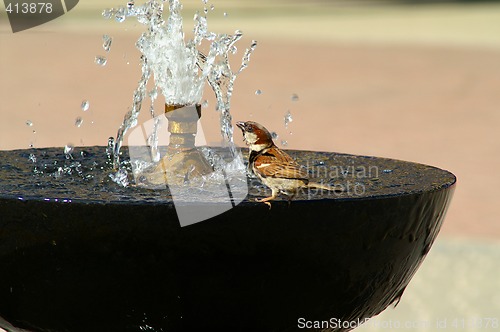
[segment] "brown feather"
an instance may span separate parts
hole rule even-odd
[[[259,170],[263,177],[271,177],[293,179],[307,180],[308,174],[302,169],[298,163],[294,160],[285,152],[273,146],[264,150],[255,157],[253,167]]]

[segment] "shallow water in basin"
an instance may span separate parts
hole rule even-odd
[[[160,204],[171,202],[171,195],[167,186],[159,190],[154,190],[135,186],[130,165],[125,165],[129,172],[128,179],[129,185],[125,187],[113,182],[110,177],[112,173],[112,162],[106,155],[106,147],[73,148],[70,156],[64,153],[64,148],[54,148],[7,151],[0,151],[0,197],[15,198],[20,200],[31,199],[65,203],[84,201],[88,202],[140,204],[145,203]],[[312,189],[300,191],[295,200],[313,200],[329,198],[340,199],[357,199],[378,196],[409,194],[426,190],[438,189],[453,184],[456,178],[450,173],[430,166],[389,159],[323,152],[297,151],[289,150],[290,155],[306,168],[312,181],[321,183],[343,191],[339,192]],[[255,177],[248,175],[246,179],[248,186],[248,200],[270,196],[270,190],[259,182]],[[194,195],[203,190],[203,182],[211,180],[208,178],[195,180],[186,191]],[[128,160],[127,150],[123,152],[122,160]],[[219,197],[212,195],[213,202],[217,202]],[[282,195],[277,200],[287,200],[286,196]],[[248,151],[244,150],[243,155],[246,161]],[[216,152],[222,149],[211,148]]]

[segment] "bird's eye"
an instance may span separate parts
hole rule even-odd
[[[246,126],[246,131],[249,132],[253,132],[254,130],[253,131],[253,126],[249,125]]]

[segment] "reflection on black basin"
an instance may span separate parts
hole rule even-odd
[[[263,189],[252,188],[248,199],[231,210],[210,220],[181,228],[167,191],[155,191],[137,188],[121,188],[105,179],[106,160],[103,147],[93,147],[76,154],[72,175],[54,173],[67,162],[61,149],[0,152],[0,315],[14,325],[37,331],[186,331],[211,328],[220,331],[295,331],[303,321],[353,322],[376,315],[399,298],[436,238],[457,179],[450,173],[430,166],[388,159],[319,152],[289,151],[301,163],[330,170],[336,184],[351,182],[364,190],[333,195],[302,195],[289,204],[281,198],[274,202],[271,210],[264,204],[254,202],[252,196]],[[28,160],[30,152],[35,154],[38,175],[33,175],[34,164]]]

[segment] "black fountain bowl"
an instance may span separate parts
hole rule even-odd
[[[302,163],[325,166],[332,171],[343,164],[344,172],[332,182],[346,184],[349,176],[369,166],[376,166],[379,173],[355,178],[357,184],[364,184],[365,193],[346,192],[332,196],[299,197],[290,204],[280,199],[274,202],[271,210],[251,197],[227,212],[209,220],[181,228],[174,207],[165,192],[125,188],[103,181],[107,162],[101,146],[83,150],[71,160],[66,160],[59,149],[0,152],[0,315],[14,325],[36,331],[192,331],[212,328],[219,331],[293,331],[316,321],[328,321],[331,331],[344,331],[367,318],[374,316],[398,300],[437,236],[456,181],[452,173],[428,166],[388,159],[319,152],[290,151]],[[38,157],[35,163],[27,162],[31,153]]]

